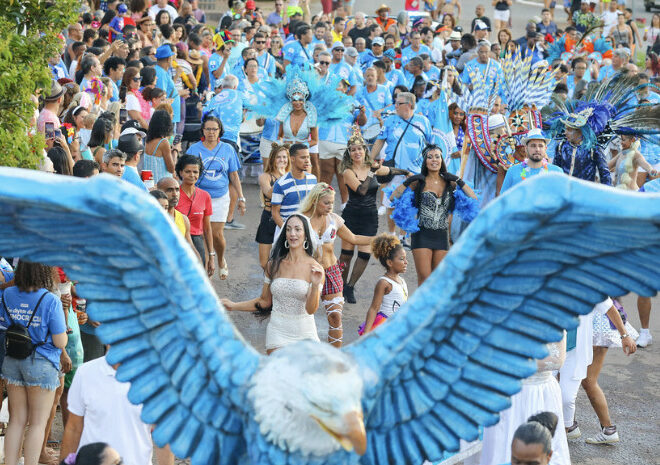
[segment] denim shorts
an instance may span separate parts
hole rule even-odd
[[[54,391],[60,386],[59,371],[51,362],[39,353],[37,353],[22,360],[16,359],[9,356],[5,356],[2,366],[2,378],[6,380],[9,384],[21,386],[36,386],[46,390]]]

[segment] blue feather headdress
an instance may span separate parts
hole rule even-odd
[[[595,82],[590,83],[584,96],[579,99],[571,99],[565,102],[553,97],[553,105],[545,107],[542,112],[544,121],[549,127],[553,138],[564,138],[565,127],[581,128],[585,146],[589,150],[596,146],[604,147],[617,135],[626,134],[635,136],[653,143],[658,140],[651,135],[660,134],[660,104],[637,104],[636,91],[649,86],[649,84],[641,84],[639,75],[627,72],[616,73],[614,76],[599,83]]]
[[[253,91],[258,97],[255,101],[249,102],[246,107],[254,116],[276,119],[284,121],[292,109],[290,100],[293,95],[298,94],[302,95],[305,100],[305,107],[308,117],[309,127],[337,124],[345,120],[352,110],[350,98],[336,89],[341,79],[339,76],[329,80],[327,84],[322,81],[314,69],[303,69],[297,66],[287,66],[285,79],[269,79],[253,84]]]

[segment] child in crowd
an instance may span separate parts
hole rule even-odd
[[[368,310],[365,323],[357,330],[360,335],[370,332],[394,314],[407,299],[408,291],[407,285],[401,274],[407,270],[407,258],[406,253],[399,239],[391,234],[380,234],[372,240],[372,253],[386,269],[386,273],[377,282],[371,305]]]

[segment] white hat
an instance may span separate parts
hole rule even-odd
[[[452,31],[449,37],[449,41],[455,41],[453,40],[460,41],[461,39],[461,33],[458,31]]]
[[[489,131],[505,126],[505,120],[503,115],[499,113],[491,114],[488,118],[488,129]]]
[[[120,134],[120,137],[126,135],[135,134],[141,137],[141,138],[145,138],[146,137],[146,133],[142,131],[140,131],[135,128],[131,127],[127,127],[127,128],[123,130]]]
[[[534,140],[543,140],[546,144],[551,140],[544,136],[540,128],[534,128],[529,131],[528,132],[523,140],[523,144],[526,145],[531,141]]]

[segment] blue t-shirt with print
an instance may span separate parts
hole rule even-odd
[[[196,185],[209,193],[212,198],[218,198],[223,196],[228,192],[229,180],[229,173],[240,170],[240,166],[236,152],[231,145],[220,141],[217,146],[212,150],[207,149],[201,141],[189,147],[186,153],[190,155],[201,157],[203,166],[202,173]]]
[[[505,83],[502,69],[499,63],[493,59],[489,59],[488,63],[480,63],[476,57],[466,63],[465,67],[461,75],[462,82],[466,84],[473,84],[468,71],[472,71],[475,75],[479,75],[486,80],[486,88],[492,88],[494,83],[497,83],[499,90],[499,94],[504,101],[505,97],[504,93]]]
[[[215,89],[215,82],[222,79],[227,73],[227,64],[220,77],[216,78],[213,73],[215,71],[219,68],[222,62],[222,57],[217,53],[213,53],[210,57],[208,62],[209,74],[210,89],[213,90]]]
[[[523,181],[522,175],[523,165],[522,163],[517,163],[509,168],[506,173],[503,183],[500,190],[500,195],[517,184]],[[538,175],[545,171],[543,167],[532,169],[527,166],[527,177]],[[559,167],[550,163],[547,166],[548,172],[552,172],[563,173],[563,170]]]
[[[157,87],[165,91],[166,98],[173,99],[172,106],[173,113],[172,122],[176,123],[180,122],[181,115],[180,110],[180,98],[174,82],[169,71],[166,70],[156,64],[155,68],[157,77],[156,87]]]
[[[7,328],[12,324],[5,312],[5,306],[15,324],[27,325],[42,294],[46,294],[40,304],[27,330],[34,344],[44,342],[46,343],[37,347],[36,351],[50,361],[59,370],[61,350],[53,345],[52,335],[66,333],[66,324],[60,298],[42,288],[33,292],[22,292],[15,286],[5,289],[2,297],[4,304],[0,313],[0,325]]]
[[[271,77],[275,76],[276,70],[276,63],[275,65],[276,60],[269,52],[265,51],[263,54],[258,56],[257,59],[261,70],[263,70],[267,75]]]
[[[404,66],[414,57],[418,56],[423,53],[431,55],[431,50],[428,46],[424,44],[420,44],[420,48],[417,52],[412,49],[412,45],[406,47],[401,50],[401,57],[402,65]]]
[[[392,89],[398,85],[405,85],[405,78],[403,72],[399,69],[394,68],[385,74],[386,79],[392,84]]]
[[[214,96],[204,109],[204,114],[210,114],[217,117],[221,120],[223,127],[223,139],[230,140],[238,144],[239,140],[240,127],[243,121],[243,97],[241,93],[233,89],[224,89]]]
[[[347,80],[352,87],[358,83],[353,71],[352,67],[342,60],[341,62],[337,63],[331,63],[329,67],[329,73],[334,76],[339,76],[342,78]]]
[[[298,40],[294,40],[285,44],[283,50],[283,59],[289,61],[293,65],[302,66],[306,65],[313,66],[313,49],[310,43],[305,49]]]
[[[356,98],[360,104],[364,106],[367,117],[367,122],[363,128],[367,128],[379,123],[378,119],[372,114],[376,111],[392,105],[392,95],[388,88],[384,85],[378,84],[376,88],[373,92],[368,92],[367,87],[362,87],[356,94]]]
[[[277,141],[279,133],[280,122],[275,119],[271,118],[267,118],[264,123],[262,134],[262,138],[272,141]]]
[[[415,174],[419,174],[421,170],[423,148],[433,140],[433,135],[431,126],[429,121],[426,117],[419,114],[414,114],[410,120],[405,120],[397,115],[393,115],[387,118],[383,127],[377,138],[380,140],[385,140],[387,144],[385,151],[386,155],[385,160],[391,160],[394,156],[394,151],[396,147],[395,167],[408,170]]]

